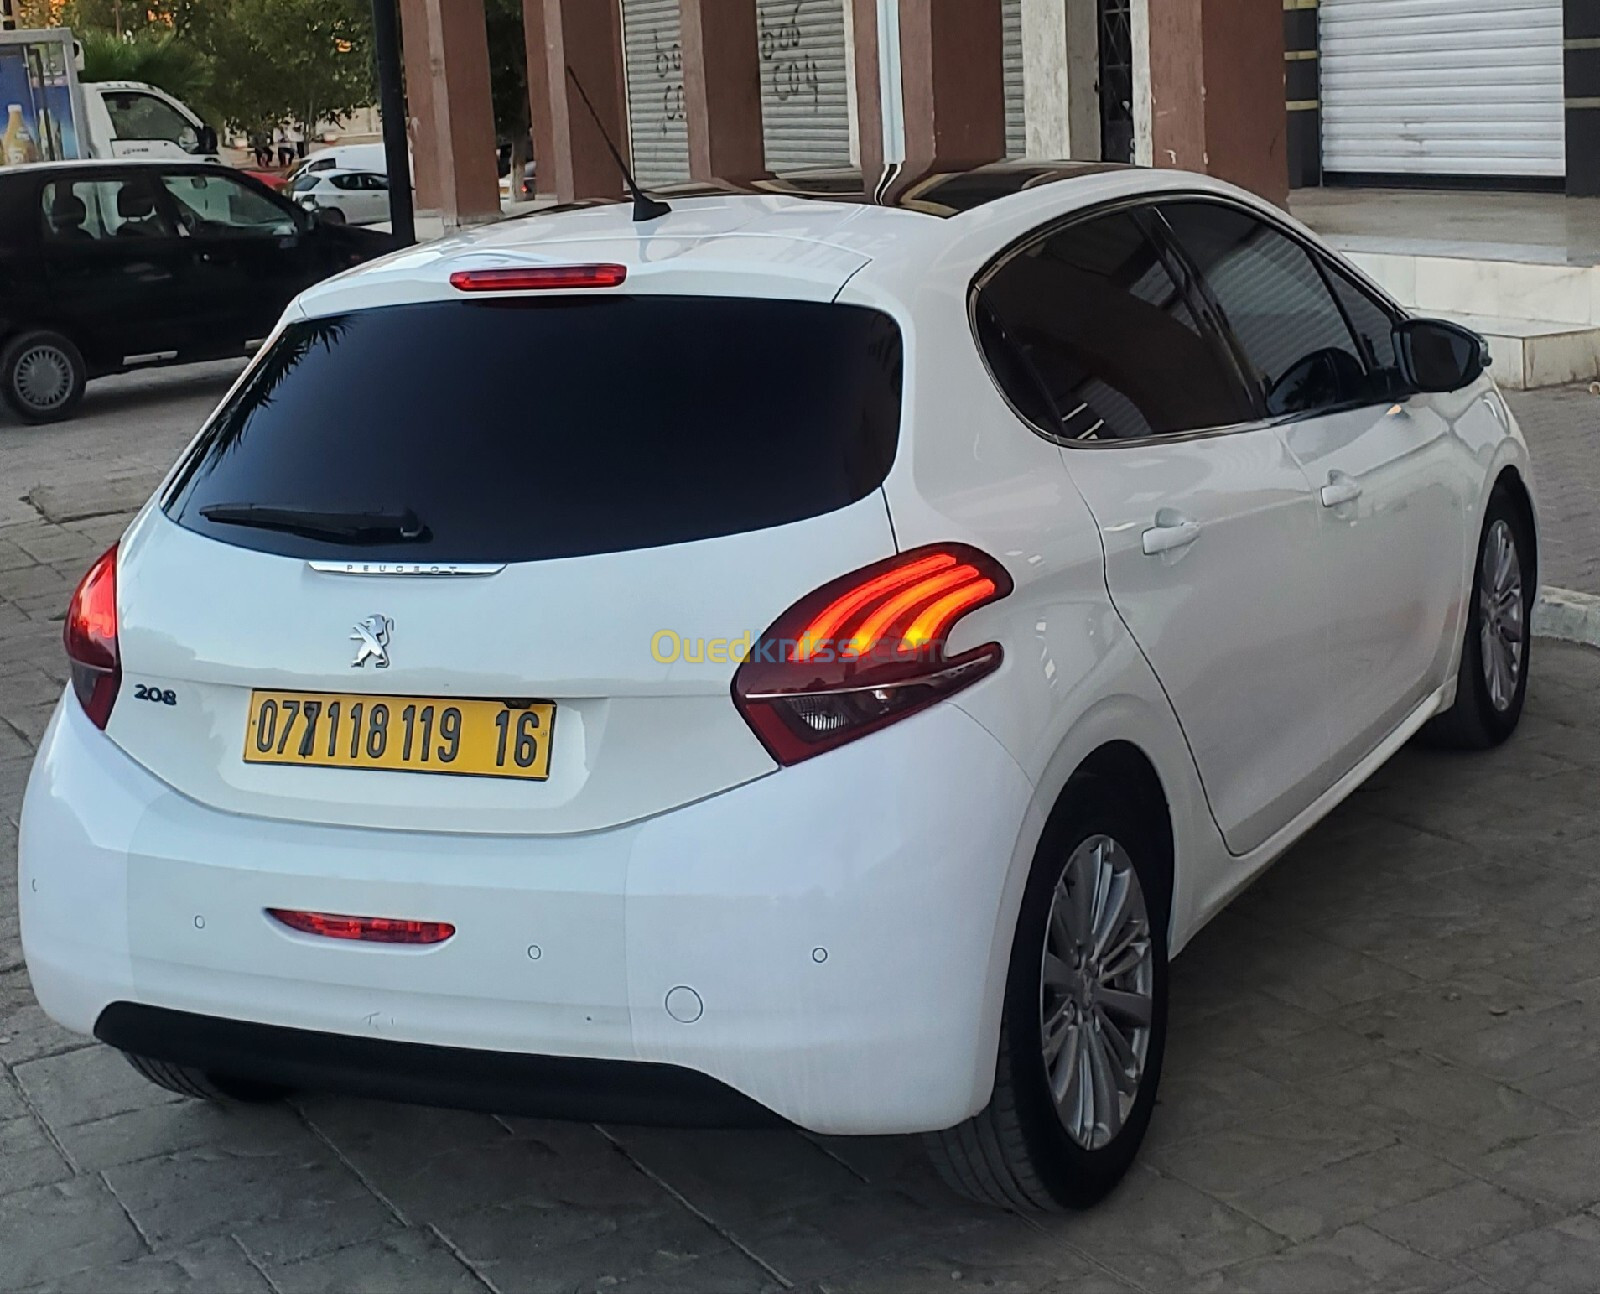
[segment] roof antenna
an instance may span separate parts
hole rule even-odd
[[[632,219],[636,222],[649,222],[670,213],[672,208],[666,203],[653,199],[643,192],[602,123],[600,118],[571,65],[567,63],[566,71],[576,88],[622,175],[633,201]]]

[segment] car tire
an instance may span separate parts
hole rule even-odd
[[[924,1142],[941,1177],[953,1190],[980,1203],[1024,1211],[1089,1208],[1112,1190],[1129,1168],[1147,1129],[1159,1084],[1167,1024],[1167,924],[1170,901],[1170,858],[1148,819],[1103,778],[1074,778],[1043,835],[1026,884],[1009,966],[993,1092],[986,1108],[956,1127],[925,1135]],[[1143,917],[1143,956],[1133,959],[1133,970],[1114,976],[1104,957],[1137,931],[1138,921],[1107,929],[1088,959],[1092,975],[1079,974],[1070,992],[1059,992],[1061,965],[1054,966],[1055,986],[1047,981],[1045,954],[1064,951],[1060,905],[1081,895],[1093,908],[1102,893],[1119,893],[1129,912]],[[1119,1005],[1114,1020],[1097,996],[1109,989],[1126,993],[1141,987],[1147,1024],[1141,1040]],[[1113,1087],[1088,1083],[1095,1112],[1085,1117],[1082,1085],[1067,1079],[1060,1109],[1051,1088],[1075,1049],[1080,1061],[1067,1074],[1098,1075]],[[1115,1082],[1118,1050],[1111,1042],[1113,1030],[1125,1057],[1142,1053],[1142,1064],[1120,1066],[1127,1085]],[[1043,1044],[1047,1033],[1065,1039],[1050,1060]]]
[[[323,223],[333,225],[342,225],[348,222],[345,212],[337,207],[319,207],[317,211],[318,217]]]
[[[1425,727],[1422,736],[1427,744],[1450,749],[1483,750],[1503,743],[1517,727],[1525,700],[1532,642],[1531,621],[1536,589],[1536,548],[1526,514],[1503,486],[1492,493],[1478,545],[1454,704]]]
[[[122,1052],[130,1065],[147,1080],[167,1090],[186,1097],[220,1103],[265,1103],[278,1100],[287,1095],[289,1089],[273,1084],[212,1074],[196,1068],[174,1064],[129,1052]]]
[[[71,416],[82,398],[87,378],[87,370],[82,354],[69,338],[50,330],[32,330],[12,338],[0,351],[0,395],[19,418],[28,423],[40,424],[62,420]]]

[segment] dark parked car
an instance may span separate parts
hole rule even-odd
[[[0,397],[26,422],[47,422],[71,416],[88,379],[146,364],[178,363],[243,354],[266,335],[294,295],[321,278],[390,250],[393,239],[382,232],[328,225],[239,171],[210,163],[123,160],[30,165],[0,171]]]

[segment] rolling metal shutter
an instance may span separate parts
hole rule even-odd
[[[689,176],[688,146],[682,70],[679,0],[622,0],[625,71],[633,168],[642,186],[682,181]]]
[[[1326,172],[1503,177],[1560,177],[1565,171],[1562,0],[1320,0],[1323,165]]]
[[[1024,98],[1022,22],[1022,0],[1002,0],[1002,14],[1006,157],[1023,157],[1026,153]]]
[[[811,167],[850,165],[850,133],[846,54],[844,0],[757,0],[764,144],[768,169],[778,173]]]

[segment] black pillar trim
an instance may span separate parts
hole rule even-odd
[[[1315,0],[1284,0],[1283,16],[1285,53],[1286,145],[1290,188],[1318,186],[1322,183],[1322,144],[1321,137],[1319,12]]]
[[[1600,48],[1592,43],[1600,39],[1600,0],[1564,0],[1565,76],[1566,192],[1568,196],[1600,197]]]

